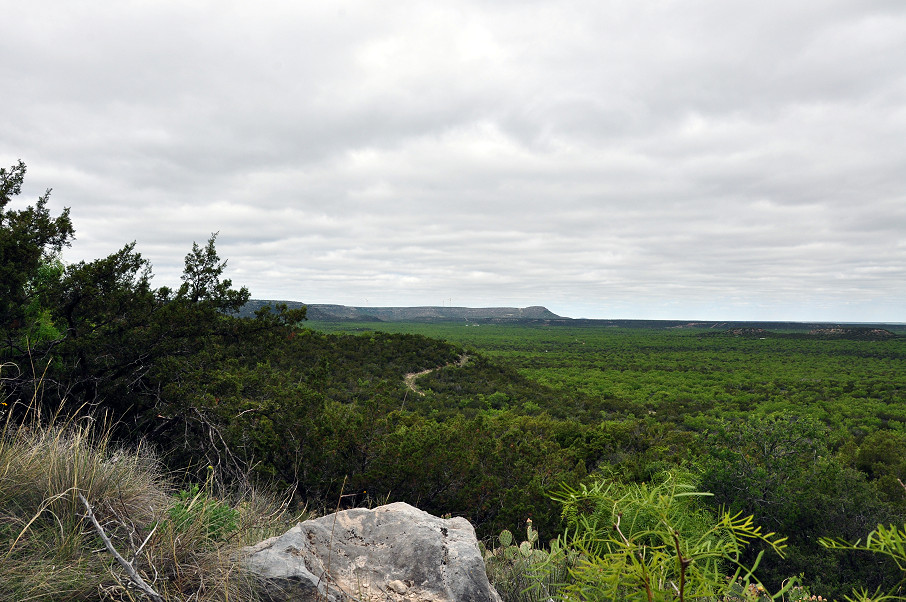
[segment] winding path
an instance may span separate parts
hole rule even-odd
[[[426,393],[419,389],[416,383],[417,379],[430,373],[437,370],[452,366],[462,367],[467,363],[470,358],[467,354],[462,354],[456,362],[451,362],[439,367],[423,370],[419,372],[407,373],[404,377],[404,382],[409,389],[420,396],[424,396]]]

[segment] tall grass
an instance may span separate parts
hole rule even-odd
[[[177,487],[147,445],[127,450],[112,443],[109,429],[89,418],[42,417],[36,398],[27,403],[4,400],[0,404],[0,600],[139,600],[144,595],[133,588],[126,571],[112,557],[87,517],[79,496],[84,496],[112,544],[150,586],[166,600],[255,600],[252,578],[239,570],[239,548],[286,529],[292,523],[284,506],[253,490],[224,495],[213,474],[202,485]]]

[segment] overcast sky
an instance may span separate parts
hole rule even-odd
[[[51,186],[54,212],[70,206],[77,238],[64,257],[69,262],[105,256],[131,241],[153,265],[156,285],[177,285],[185,254],[215,231],[233,283],[247,285],[254,297],[364,306],[448,305],[477,307],[542,305],[569,317],[906,322],[906,3],[902,0],[690,0],[293,2],[29,0],[3,3],[0,25],[0,165],[28,164],[24,204]]]

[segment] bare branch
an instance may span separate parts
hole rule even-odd
[[[149,585],[144,580],[137,572],[131,563],[127,562],[114,547],[110,539],[106,534],[103,528],[97,520],[89,503],[83,495],[79,492],[78,496],[85,507],[87,512],[87,516],[91,521],[96,531],[103,541],[108,551],[113,555],[115,559],[126,572],[130,580],[137,588],[150,597],[156,602],[165,602],[164,598],[159,594]]]
[[[132,562],[135,562],[141,552],[156,531],[160,523],[156,523],[150,532],[139,547],[138,547],[133,555]]]

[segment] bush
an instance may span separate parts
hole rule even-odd
[[[742,551],[749,542],[759,539],[781,556],[785,539],[754,526],[752,518],[724,513],[717,518],[710,514],[700,500],[709,494],[696,491],[693,478],[688,474],[665,473],[655,483],[624,485],[620,483],[600,481],[577,489],[565,488],[555,497],[563,504],[568,531],[560,546],[578,551],[581,555],[576,567],[571,570],[571,583],[563,589],[566,599],[593,600],[682,600],[696,598],[714,599],[730,595],[736,585],[763,587],[754,574],[762,556],[748,567],[741,560]]]
[[[255,600],[252,580],[237,568],[238,548],[286,529],[289,523],[279,505],[252,491],[245,492],[232,503],[214,497],[214,475],[202,489],[194,485],[171,496],[171,484],[157,460],[145,446],[129,450],[111,445],[108,431],[94,427],[90,419],[45,423],[31,406],[16,405],[23,415],[16,421],[7,413],[0,439],[0,600],[117,600],[130,598],[134,581],[122,565],[115,562],[102,541],[102,533],[145,582],[165,599],[222,600],[232,599]],[[99,528],[89,522],[82,499],[97,520]]]
[[[545,602],[558,595],[559,590],[568,582],[570,569],[576,565],[579,556],[576,551],[562,548],[558,539],[552,540],[549,551],[538,546],[538,532],[533,529],[531,519],[527,519],[526,539],[518,544],[509,530],[503,530],[497,539],[500,545],[496,547],[479,544],[484,558],[489,579],[505,602]]]
[[[238,528],[239,511],[216,499],[211,498],[207,490],[201,490],[197,484],[193,484],[188,490],[181,490],[173,497],[175,502],[168,511],[168,515],[174,530],[179,533],[186,532],[193,525],[200,525],[202,533],[206,539],[213,541],[222,541]]]
[[[878,525],[876,529],[867,535],[863,544],[861,539],[853,543],[824,537],[820,541],[821,545],[827,548],[837,550],[865,551],[886,557],[893,561],[899,570],[900,581],[886,592],[882,592],[882,588],[878,587],[872,595],[864,588],[852,591],[854,598],[847,596],[847,600],[855,600],[867,602],[885,600],[906,600],[904,592],[906,588],[906,524],[902,527]],[[900,485],[906,490],[906,485],[899,481]]]
[[[830,554],[817,543],[822,538],[853,540],[880,524],[899,523],[904,515],[896,507],[883,501],[878,491],[863,473],[847,466],[828,446],[830,433],[826,426],[812,418],[779,413],[733,423],[725,422],[705,439],[710,455],[703,459],[703,487],[714,493],[713,505],[753,516],[758,524],[767,525],[789,537],[786,557],[782,563],[777,557],[766,557],[762,567],[762,579],[775,590],[789,574],[802,574],[814,590],[833,598],[842,598],[857,582],[870,590],[891,588],[891,564],[859,550]],[[752,562],[761,547],[754,545],[745,552],[744,561]]]

